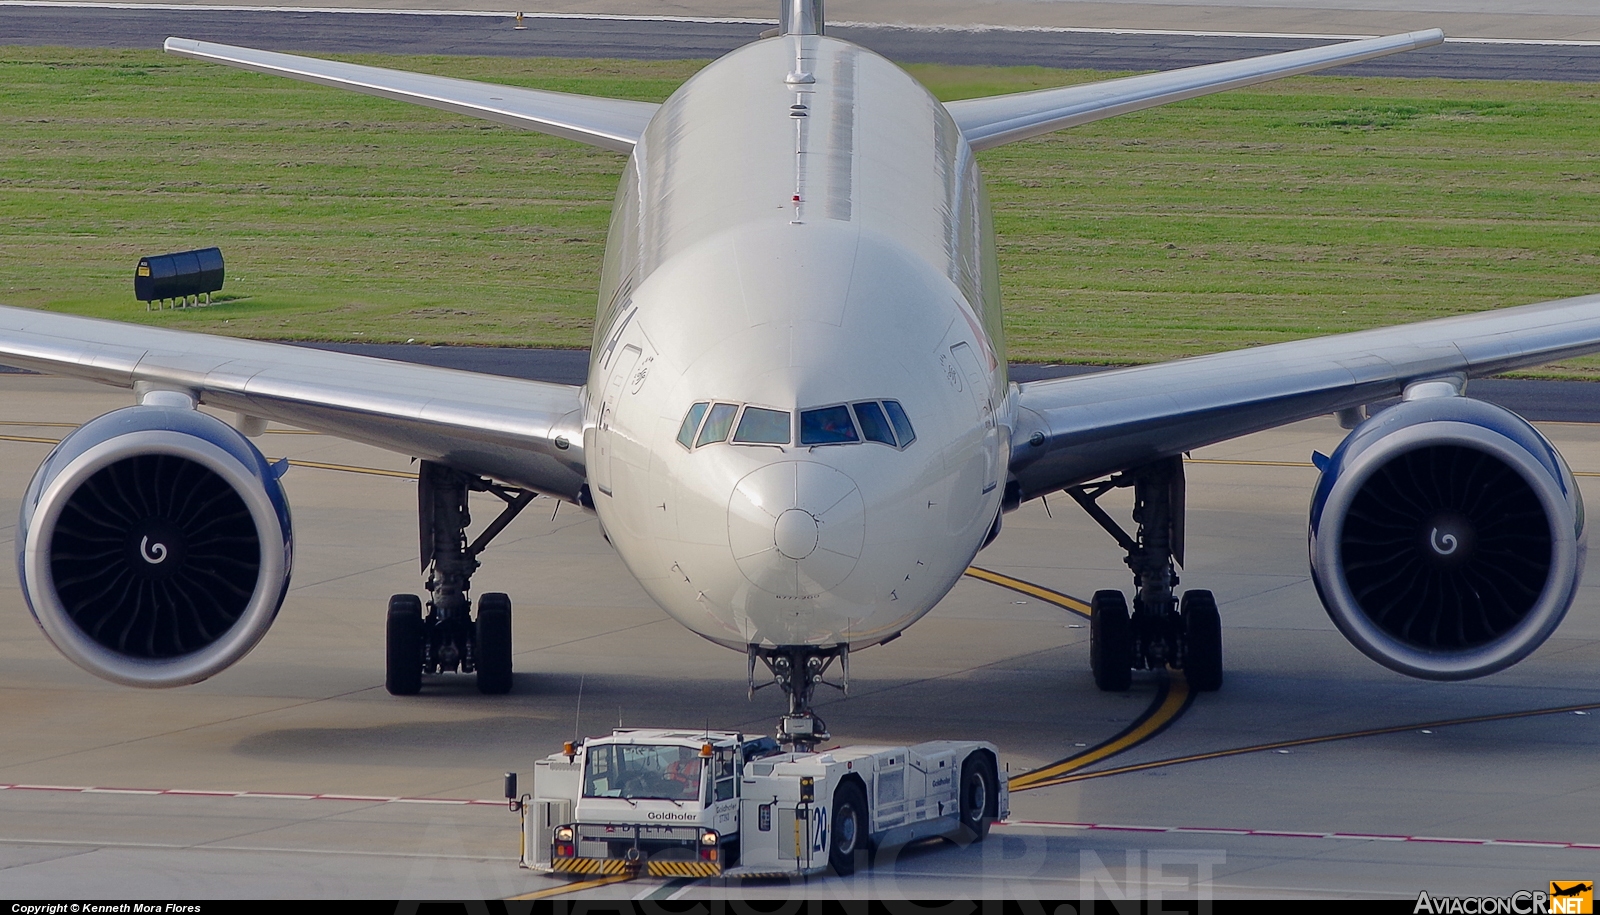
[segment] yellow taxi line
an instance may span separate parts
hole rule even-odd
[[[1010,779],[1011,790],[1018,791],[1042,786],[1051,780],[1111,757],[1141,744],[1155,736],[1180,717],[1193,699],[1182,672],[1170,669],[1163,673],[1159,689],[1150,706],[1125,729],[1107,740],[1074,755]],[[1081,600],[1039,585],[972,565],[964,572],[967,576],[1045,601],[1086,618],[1090,612],[1090,606]]]
[[[419,477],[416,473],[358,466],[290,459],[289,464],[293,467],[304,467],[316,469],[376,475],[414,480]]]
[[[368,467],[311,461],[296,459],[289,459],[290,466],[391,477],[413,480],[419,478],[416,473]],[[5,441],[59,445],[59,439],[36,437],[0,435],[0,441]]]
[[[1050,778],[1043,783],[1030,787],[1041,787],[1209,760],[1272,750],[1287,749],[1330,742],[1471,724],[1510,720],[1548,715],[1600,710],[1600,702],[1575,705],[1510,712],[1393,726],[1272,742],[1165,759],[1085,773],[1069,774]]]
[[[1191,703],[1193,696],[1181,671],[1168,669],[1156,700],[1145,714],[1122,732],[1109,740],[1059,762],[1016,776],[1010,780],[1010,790],[1019,791],[1061,783],[1061,777],[1133,748],[1154,737],[1179,718]]]
[[[1088,619],[1090,611],[1089,605],[1081,600],[1041,586],[976,566],[971,566],[963,573],[967,576],[1037,598],[1060,607]]]
[[[589,880],[576,881],[562,886],[550,888],[526,894],[508,897],[506,901],[523,901],[543,899],[582,891],[634,879],[634,874],[616,874]]]

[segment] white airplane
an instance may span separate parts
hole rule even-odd
[[[1466,379],[1600,350],[1600,295],[1024,385],[1008,383],[993,232],[974,151],[1160,104],[1441,43],[1437,29],[1065,88],[943,103],[882,56],[823,34],[819,0],[785,0],[779,30],[710,64],[659,105],[505,87],[172,38],[168,52],[496,120],[627,154],[611,220],[587,385],[547,384],[10,308],[0,309],[0,361],[134,389],[137,403],[80,426],[45,459],[27,494],[16,539],[23,590],[40,627],[69,659],[106,679],[143,688],[195,683],[230,666],[262,638],[283,599],[291,568],[290,516],[277,474],[246,437],[271,419],[420,457],[419,503],[428,601],[400,594],[389,604],[387,688],[415,694],[425,673],[474,672],[484,693],[511,688],[510,600],[469,593],[479,551],[537,493],[592,508],[614,548],[654,600],[692,632],[746,654],[753,689],[759,661],[790,700],[780,734],[806,744],[826,731],[811,711],[813,690],[835,662],[847,677],[849,652],[891,641],[940,601],[1020,502],[1067,490],[1125,549],[1136,592],[1094,595],[1091,663],[1100,689],[1127,689],[1133,669],[1176,667],[1200,690],[1222,683],[1221,629],[1211,592],[1174,590],[1183,556],[1185,450],[1336,410],[1356,430],[1323,465],[1311,513],[1310,558],[1319,592],[1339,629],[1373,659],[1414,677],[1478,677],[1521,660],[1551,633],[1574,598],[1585,544],[1581,498],[1562,459],[1526,421],[1463,395]],[[470,490],[499,494],[507,510],[471,543],[465,506]],[[1113,486],[1134,487],[1137,531],[1125,534],[1094,501]],[[194,409],[200,402],[238,414],[235,427]],[[1365,405],[1400,395],[1404,402],[1365,419]]]

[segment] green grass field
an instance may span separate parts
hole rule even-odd
[[[605,230],[621,156],[435,111],[147,52],[0,47],[0,303],[264,338],[587,346]],[[1305,77],[1089,125],[980,154],[995,209],[1011,354],[1020,359],[1100,363],[1142,362],[1600,291],[1600,85]],[[575,92],[659,101],[704,63],[353,56],[357,62]],[[148,313],[131,295],[138,255],[219,244],[228,258],[227,300],[210,308]],[[1101,78],[1099,74],[1034,68],[912,67],[912,71],[944,100]],[[1553,374],[1600,377],[1599,357],[1554,367]]]

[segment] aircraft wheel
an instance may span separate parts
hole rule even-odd
[[[849,876],[855,872],[858,852],[867,853],[870,849],[866,800],[861,790],[855,783],[847,782],[835,792],[831,826],[832,837],[828,860],[838,876]]]
[[[1132,678],[1132,626],[1126,599],[1122,592],[1114,590],[1102,590],[1095,592],[1091,602],[1090,627],[1090,658],[1095,684],[1101,691],[1120,692],[1130,689]]]
[[[1190,590],[1183,594],[1180,605],[1180,614],[1184,625],[1185,659],[1184,673],[1190,688],[1199,691],[1217,691],[1222,684],[1223,676],[1222,654],[1222,637],[1220,617],[1213,594],[1208,590]]]
[[[968,842],[981,842],[988,834],[998,803],[997,777],[993,769],[993,764],[985,754],[974,753],[963,762],[961,770],[959,814],[963,834]]]
[[[488,695],[506,694],[511,690],[513,673],[511,607],[509,597],[502,593],[486,593],[478,601],[478,616],[476,626],[476,666],[478,690]]]
[[[422,646],[424,630],[421,601],[416,595],[398,594],[391,597],[388,608],[386,631],[386,689],[392,695],[415,695],[421,690]]]

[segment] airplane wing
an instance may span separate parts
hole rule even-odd
[[[1484,376],[1600,351],[1600,294],[1397,326],[1291,342],[1081,376],[1021,384],[1017,392],[1018,416],[1011,467],[1025,500],[1110,473],[1253,432],[1399,395],[1411,382],[1454,375]]]
[[[528,89],[372,67],[174,37],[166,39],[164,50],[181,56],[427,106],[524,128],[624,153],[630,152],[659,106],[651,103]]]
[[[1073,126],[1178,101],[1443,43],[1443,31],[1433,29],[1151,74],[1050,89],[949,102],[945,105],[973,149],[980,150]]]
[[[575,502],[584,481],[581,388],[395,362],[389,360],[0,306],[0,364],[126,387],[141,385],[185,391],[206,404],[252,416],[328,433],[492,477]]]

